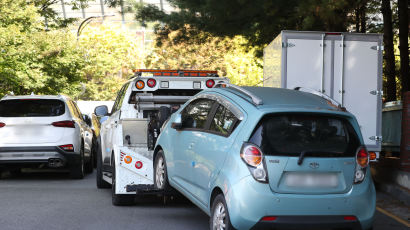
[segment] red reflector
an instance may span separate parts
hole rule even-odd
[[[161,76],[163,74],[159,73],[154,73],[154,76]]]
[[[172,76],[179,76],[179,73],[172,73]]]
[[[63,145],[59,146],[60,148],[66,151],[68,151],[73,152],[74,150],[74,148],[72,144],[66,144],[68,145]]]
[[[184,76],[189,76],[189,73],[184,73]]]
[[[171,76],[171,73],[163,73],[163,76]]]
[[[212,88],[215,84],[215,81],[211,79],[206,81],[206,85],[208,88]]]
[[[151,88],[155,87],[156,83],[156,80],[154,79],[150,79],[147,81],[147,85]]]
[[[4,127],[6,124],[1,122],[0,123],[0,128]]]
[[[137,161],[135,164],[135,166],[137,169],[141,169],[143,167],[143,163],[141,161]]]
[[[344,220],[347,221],[355,221],[358,219],[354,216],[344,216]]]
[[[72,128],[75,128],[75,124],[74,121],[66,120],[65,121],[61,121],[53,122],[52,125],[56,127]]]
[[[278,217],[272,216],[266,216],[262,218],[261,221],[275,221],[277,218]]]
[[[190,76],[198,76],[198,74],[196,73],[191,73]]]
[[[198,75],[206,77],[208,75],[204,73],[201,73]]]

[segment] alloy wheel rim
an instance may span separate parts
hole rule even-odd
[[[213,220],[213,224],[212,229],[215,230],[224,230],[226,226],[225,223],[226,212],[225,209],[224,205],[222,203],[218,203],[214,211]]]
[[[165,170],[163,158],[159,158],[156,169],[156,183],[158,188],[162,188],[164,183],[165,174]]]

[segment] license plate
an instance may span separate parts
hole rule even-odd
[[[286,185],[290,187],[307,187],[312,188],[317,187],[322,188],[333,187],[337,187],[338,183],[338,179],[337,174],[333,173],[287,173],[285,180]]]

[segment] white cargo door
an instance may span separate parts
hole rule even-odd
[[[322,68],[324,68],[323,75],[324,88],[325,92],[323,93],[330,95],[331,81],[331,67],[330,63],[331,57],[331,41],[325,41],[325,46],[322,50],[322,39],[314,40],[310,39],[287,39],[286,70],[286,74],[284,83],[282,87],[290,89],[294,89],[296,87],[306,87],[318,91],[322,91]]]
[[[369,150],[379,150],[380,146],[380,142],[374,139],[376,136],[380,136],[379,129],[379,120],[381,115],[377,107],[381,104],[381,99],[380,95],[375,95],[370,92],[376,93],[380,89],[378,83],[378,51],[371,47],[377,47],[377,42],[359,41],[344,41],[345,46],[342,49],[341,41],[335,41],[334,62],[334,99],[343,104],[351,113],[355,115],[359,123],[365,144]],[[342,94],[342,89],[345,92]]]

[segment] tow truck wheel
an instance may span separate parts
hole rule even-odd
[[[115,160],[113,157],[112,163],[113,161],[112,171],[113,169],[112,176],[112,204],[116,206],[125,206],[132,205],[134,204],[135,196],[136,195],[120,194],[116,194],[115,190],[116,186],[116,175]]]
[[[167,171],[166,164],[163,152],[161,149],[156,156],[155,158],[154,171],[154,179],[155,187],[158,189],[163,190],[167,190],[169,187]]]

